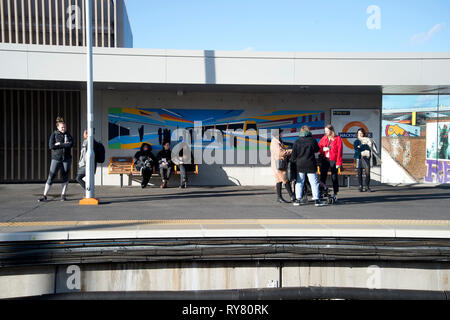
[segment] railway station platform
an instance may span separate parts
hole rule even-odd
[[[377,297],[448,297],[450,266],[450,189],[443,186],[375,186],[372,193],[361,193],[355,188],[341,188],[338,204],[316,208],[312,202],[299,207],[276,203],[275,191],[270,187],[191,187],[181,190],[177,188],[97,187],[96,194],[100,200],[99,206],[80,206],[78,202],[84,194],[78,185],[70,184],[66,203],[60,201],[58,185],[54,186],[47,203],[36,202],[44,186],[31,184],[19,185],[0,185],[0,298],[41,297],[61,298],[104,297],[109,294],[130,298],[140,296],[165,298],[168,291],[174,299],[188,296],[201,298],[213,291],[218,298],[233,295],[234,290],[243,290],[253,298],[264,291],[266,299],[289,293],[288,299],[312,298],[309,289],[320,288],[320,297],[334,298]]]
[[[37,200],[43,187],[35,184],[0,185],[0,241],[41,240],[55,240],[111,238],[204,237],[322,236],[401,237],[439,237],[450,238],[450,188],[443,186],[393,186],[383,185],[373,187],[374,193],[360,192],[355,188],[341,188],[338,204],[319,208],[310,203],[296,207],[291,204],[279,204],[275,202],[275,193],[272,187],[190,187],[186,189],[149,187],[145,189],[138,187],[127,187],[123,188],[107,186],[96,188],[96,195],[100,200],[100,206],[81,206],[77,203],[83,196],[83,190],[76,184],[70,184],[66,202],[60,202],[59,186],[55,184],[47,202],[38,204]]]

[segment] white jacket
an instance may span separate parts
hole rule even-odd
[[[361,144],[364,144],[368,145],[371,150],[373,150],[373,152],[377,153],[377,148],[375,143],[372,138],[366,137],[364,137],[359,139],[361,142]],[[371,151],[367,150],[363,150],[365,151],[361,151],[361,156],[364,157],[370,158],[371,156]]]

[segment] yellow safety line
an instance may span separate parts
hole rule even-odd
[[[420,226],[441,226],[450,227],[450,220],[407,220],[385,219],[185,219],[183,220],[104,220],[82,221],[36,221],[14,222],[1,222],[0,227],[7,227],[60,226],[74,226],[97,225],[110,225],[131,224],[136,225],[140,224],[163,225],[253,225],[341,225],[397,225]]]

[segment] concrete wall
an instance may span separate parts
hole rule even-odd
[[[399,184],[412,184],[417,183],[417,180],[402,167],[397,161],[393,159],[390,153],[383,147],[381,153],[383,161],[381,167],[383,174],[381,181],[382,183]]]
[[[240,289],[278,287],[351,287],[377,289],[401,289],[439,291],[450,290],[449,280],[450,270],[448,263],[381,262],[288,262],[196,262],[174,263],[167,262],[67,265],[0,269],[0,298],[8,298],[66,292],[119,291],[163,291]]]
[[[396,86],[399,92],[410,93],[415,91],[408,90],[408,86],[448,86],[450,82],[450,74],[441,70],[449,70],[450,54],[446,52],[432,53],[350,53],[316,52],[283,52],[182,50],[110,48],[93,48],[94,80],[95,82],[190,84],[205,84],[209,83],[222,84],[288,85],[377,86]],[[85,48],[11,44],[0,44],[0,79],[56,81],[86,81]]]
[[[112,107],[126,107],[133,108],[137,107],[160,108],[230,109],[263,110],[269,111],[274,109],[295,110],[321,110],[325,112],[325,123],[329,123],[331,118],[330,109],[335,108],[381,108],[382,98],[381,94],[329,94],[259,93],[205,92],[185,92],[183,96],[179,96],[174,92],[117,91],[113,90],[96,90],[94,99],[95,111],[95,135],[97,140],[101,140],[105,146],[107,162],[97,169],[96,184],[101,185],[119,185],[119,175],[108,175],[107,170],[108,160],[113,156],[132,156],[137,151],[131,150],[108,150],[107,146],[108,132],[108,109]],[[199,166],[199,175],[190,177],[190,184],[195,185],[271,185],[275,183],[270,166],[246,165],[204,165]],[[85,99],[82,98],[82,128],[86,121],[86,108]],[[177,177],[173,177],[170,185],[177,185]],[[160,179],[155,179],[154,183],[160,183]],[[84,91],[81,96],[86,96]],[[125,183],[129,182],[127,177]]]

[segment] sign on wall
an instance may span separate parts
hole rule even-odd
[[[331,109],[331,123],[334,127],[337,134],[342,138],[344,147],[343,153],[349,155],[354,153],[353,143],[357,136],[357,130],[360,128],[364,128],[368,132],[368,136],[372,138],[380,150],[380,110],[376,109]]]

